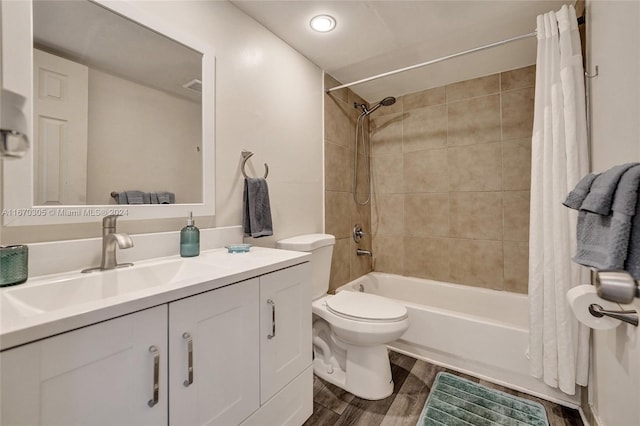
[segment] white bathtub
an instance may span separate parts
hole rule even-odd
[[[579,406],[580,395],[569,396],[530,376],[527,354],[528,344],[528,313],[527,296],[518,294],[383,273],[373,272],[344,285],[336,291],[360,291],[361,285],[365,292],[397,300],[408,308],[410,326],[408,331],[398,340],[388,345],[391,349],[440,365],[559,403],[573,407]]]

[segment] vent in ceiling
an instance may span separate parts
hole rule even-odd
[[[194,79],[184,84],[183,87],[188,90],[199,93],[202,93],[202,82],[198,79]]]

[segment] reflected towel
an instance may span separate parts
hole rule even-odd
[[[149,193],[144,192],[136,190],[130,190],[126,191],[118,192],[118,204],[151,204],[151,197]]]
[[[150,198],[150,204],[175,204],[175,194],[171,192],[165,191],[160,191],[156,192],[149,192]]]
[[[243,206],[243,224],[244,236],[249,236],[255,238],[273,235],[271,214],[267,182],[264,178],[246,178],[244,183]]]

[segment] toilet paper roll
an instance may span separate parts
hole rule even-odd
[[[571,307],[576,318],[587,327],[598,330],[608,330],[617,327],[622,321],[604,316],[599,318],[594,316],[588,311],[591,304],[597,304],[606,310],[620,310],[619,306],[615,303],[604,300],[597,295],[595,287],[591,285],[579,285],[569,290],[566,295],[568,303]]]

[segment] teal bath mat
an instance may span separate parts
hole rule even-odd
[[[440,371],[437,376],[419,420],[416,426],[444,425],[448,426],[463,425],[486,426],[503,425],[532,425],[549,426],[548,421],[544,407],[539,403],[530,401],[488,388],[457,376]]]

